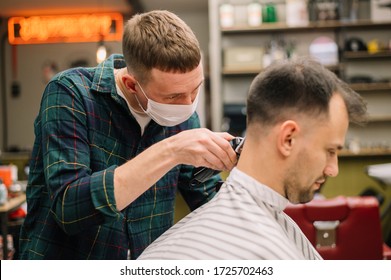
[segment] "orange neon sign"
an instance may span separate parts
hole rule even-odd
[[[8,35],[10,44],[36,44],[49,43],[72,42],[96,42],[101,40],[110,41],[120,41],[122,38],[123,22],[123,16],[119,13],[107,13],[103,14],[91,14],[69,15],[43,16],[19,17],[11,17],[8,21]]]

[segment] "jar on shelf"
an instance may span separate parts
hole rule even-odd
[[[234,25],[234,7],[232,4],[228,3],[223,3],[225,4],[220,5],[219,10],[220,21],[220,25],[222,28],[233,27]]]
[[[271,2],[269,2],[264,5],[262,10],[263,16],[262,15],[263,22],[273,23],[278,21],[277,14],[277,10],[275,4]]]
[[[7,188],[3,182],[1,178],[0,181],[0,205],[4,205],[7,202],[8,198],[8,192]]]
[[[248,19],[248,25],[251,26],[255,26],[253,27],[260,26],[262,23],[262,6],[260,2],[256,1],[249,3],[247,7]]]
[[[308,5],[308,1],[306,0],[287,0],[286,3],[286,20],[287,24],[292,26],[303,25],[307,25],[309,22]]]

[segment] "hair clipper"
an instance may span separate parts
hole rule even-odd
[[[191,181],[190,182],[190,186],[193,186],[192,187],[204,182],[208,179],[217,174],[221,172],[220,170],[215,170],[210,168],[204,167],[198,167],[194,169]],[[239,158],[245,138],[243,137],[236,137],[229,141],[231,146],[235,151],[237,155],[238,159]]]

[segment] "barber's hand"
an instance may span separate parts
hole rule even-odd
[[[185,164],[192,165],[196,167],[202,166],[218,170],[231,170],[236,164],[237,160],[237,156],[229,142],[229,141],[235,137],[228,133],[222,132],[223,133],[213,132],[204,128],[188,130],[182,132],[167,139],[168,148],[172,150],[172,155],[176,157],[178,164]]]

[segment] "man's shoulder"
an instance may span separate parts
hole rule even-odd
[[[92,83],[93,79],[96,69],[96,67],[78,67],[76,68],[72,68],[64,70],[56,74],[51,80],[49,84],[54,85],[52,84],[64,85],[62,86],[72,87],[76,85],[84,85]]]
[[[113,86],[114,72],[114,68],[122,68],[126,66],[123,56],[118,54],[113,54],[103,62],[96,66],[90,67],[83,66],[79,67],[75,67],[64,70],[56,74],[51,80],[51,82],[62,84],[66,86],[79,86],[91,88],[95,89],[97,91],[104,91],[111,92],[111,87]]]

